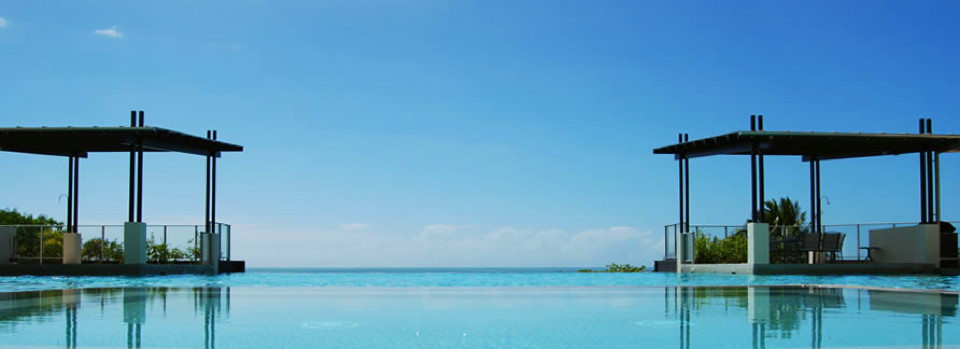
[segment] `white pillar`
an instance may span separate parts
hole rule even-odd
[[[769,225],[766,223],[747,223],[748,254],[747,263],[751,265],[760,264],[769,264]]]
[[[138,222],[124,222],[124,264],[146,264],[146,235],[147,227],[146,223]]]
[[[203,233],[201,236],[201,252],[203,264],[213,265],[215,273],[218,272],[220,251],[220,235],[213,233]]]
[[[68,232],[63,234],[63,242],[62,246],[63,250],[62,260],[63,264],[81,264],[81,249],[82,243],[81,234]]]

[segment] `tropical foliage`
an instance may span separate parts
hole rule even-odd
[[[802,211],[798,202],[792,200],[788,197],[784,197],[777,200],[773,199],[765,201],[763,213],[764,219],[770,226],[771,239],[781,239],[787,237],[796,236],[806,231],[805,225],[806,213]]]
[[[745,229],[738,229],[734,234],[725,238],[713,237],[700,230],[694,232],[694,246],[695,262],[701,264],[721,264],[745,263],[747,259],[747,238]],[[799,203],[786,196],[777,200],[773,199],[765,201],[763,213],[765,222],[770,224],[771,239],[781,239],[785,237],[797,236],[807,231],[805,225],[806,213],[800,207]]]
[[[630,264],[622,264],[612,263],[607,265],[607,269],[603,270],[585,269],[581,269],[577,271],[583,273],[604,272],[628,272],[626,273],[635,272],[641,272],[646,270],[646,266],[642,265],[638,267]]]
[[[62,246],[63,232],[61,231],[63,223],[57,221],[52,218],[42,215],[35,216],[19,212],[15,209],[0,209],[0,225],[23,225],[22,227],[18,227],[15,240],[16,244],[17,255],[23,257],[39,257],[41,253],[39,249],[43,249],[42,254],[44,258],[55,257],[61,256],[62,252]]]
[[[149,262],[158,263],[167,263],[173,261],[185,261],[189,256],[189,252],[176,248],[171,248],[167,243],[156,243],[152,238],[147,241],[147,258]]]
[[[105,240],[98,238],[94,238],[83,243],[81,250],[82,259],[89,260],[104,261],[122,263],[124,259],[123,248],[121,244],[115,241]]]
[[[697,264],[723,264],[746,263],[747,259],[747,244],[746,231],[740,230],[726,238],[711,237],[699,229],[694,234],[694,259]]]

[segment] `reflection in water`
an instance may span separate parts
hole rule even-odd
[[[143,328],[148,317],[148,305],[160,302],[165,318],[168,294],[172,292],[189,292],[193,294],[194,312],[203,314],[204,324],[203,348],[215,348],[216,339],[215,324],[221,317],[221,301],[226,298],[226,307],[229,308],[229,288],[125,288],[103,289],[71,289],[8,293],[0,293],[0,334],[17,332],[17,326],[39,321],[50,320],[52,314],[62,312],[65,318],[64,327],[65,335],[64,344],[65,348],[78,348],[78,310],[81,304],[81,298],[86,303],[99,306],[102,316],[108,305],[122,301],[122,318],[126,326],[126,348],[142,348]]]
[[[735,307],[747,310],[747,320],[752,326],[752,348],[765,348],[767,337],[789,338],[797,335],[802,324],[806,321],[810,329],[810,348],[823,348],[824,313],[834,309],[847,308],[845,296],[855,295],[857,300],[867,297],[870,310],[919,315],[922,348],[940,348],[943,344],[943,327],[944,317],[955,317],[958,306],[958,295],[934,292],[915,292],[888,290],[871,290],[813,286],[807,287],[783,286],[766,287],[677,287],[673,289],[677,316],[680,321],[680,336],[679,341],[681,349],[691,348],[690,338],[691,314],[699,309],[721,305],[728,308]],[[776,333],[767,334],[768,328]]]
[[[127,348],[156,347],[217,347],[260,347],[273,344],[284,347],[426,347],[449,346],[495,347],[578,347],[586,340],[609,339],[603,346],[643,346],[692,348],[741,347],[798,347],[902,345],[873,340],[875,330],[882,328],[903,345],[939,349],[944,343],[943,327],[956,317],[958,297],[954,294],[826,287],[771,286],[767,287],[675,287],[660,289],[641,288],[513,289],[430,289],[426,290],[359,288],[343,291],[279,289],[268,292],[236,289],[239,318],[231,319],[231,291],[230,287],[77,289],[0,294],[0,348],[38,345],[38,341],[55,341],[42,345],[70,348],[87,347],[122,347],[124,338]],[[64,335],[50,340],[51,328]],[[889,330],[890,322],[896,322],[897,330]],[[948,340],[957,341],[949,331]]]

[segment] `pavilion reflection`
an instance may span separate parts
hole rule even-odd
[[[747,322],[751,325],[752,339],[752,348],[766,348],[766,339],[771,338],[789,338],[798,335],[803,324],[808,324],[810,331],[809,338],[810,348],[823,348],[824,313],[832,309],[862,306],[861,302],[866,298],[870,310],[895,312],[901,314],[919,315],[922,348],[941,348],[944,317],[956,317],[959,295],[939,292],[914,292],[868,289],[811,286],[807,287],[786,286],[728,287],[697,287],[666,288],[665,301],[669,314],[671,306],[679,322],[679,341],[681,349],[691,348],[691,314],[704,307],[722,307],[745,309],[747,313]],[[847,304],[848,299],[853,299],[858,304]]]
[[[203,347],[209,349],[216,348],[216,323],[229,317],[230,297],[230,288],[208,287],[187,288],[147,287],[126,288],[72,289],[0,293],[0,333],[9,332],[16,332],[16,325],[27,322],[45,322],[57,318],[61,312],[64,319],[64,340],[65,348],[78,348],[78,310],[82,305],[100,308],[101,316],[110,312],[105,309],[115,305],[121,308],[123,321],[126,325],[126,340],[127,348],[142,348],[143,333],[148,326],[148,319],[155,321],[163,321],[168,315],[167,303],[169,294],[179,292],[188,292],[192,294],[194,315],[202,315],[204,327]],[[177,310],[168,316],[187,316]]]

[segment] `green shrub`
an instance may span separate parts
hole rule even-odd
[[[746,263],[747,259],[747,240],[745,231],[740,231],[726,238],[722,239],[715,237],[710,237],[701,231],[696,231],[694,237],[694,245],[695,263],[702,264],[725,264]]]
[[[151,236],[151,239],[147,241],[147,258],[149,262],[158,263],[168,263],[172,261],[180,261],[187,260],[189,256],[189,252],[176,248],[171,248],[167,243],[156,243]]]
[[[641,272],[646,270],[646,266],[633,266],[630,264],[620,264],[612,263],[608,265],[606,270],[580,269],[576,272],[584,273],[605,272]]]
[[[81,248],[81,255],[86,260],[94,260],[101,261],[101,254],[102,256],[102,261],[112,261],[122,263],[124,258],[122,245],[115,241],[105,240],[99,238],[96,238],[85,241]]]

